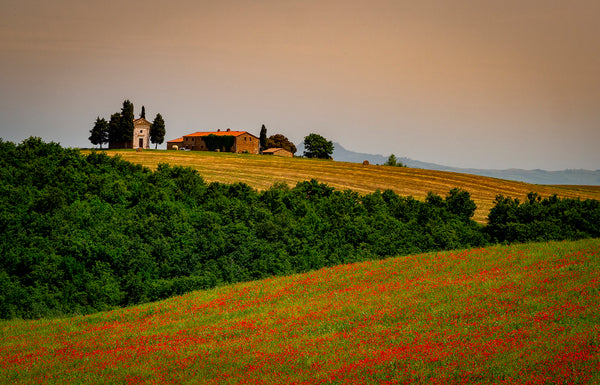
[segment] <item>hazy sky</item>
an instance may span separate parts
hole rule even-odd
[[[402,156],[451,166],[485,168],[600,169],[600,0],[372,0],[364,1],[342,0],[246,0],[228,1],[168,0],[125,1],[105,0],[0,0],[0,137],[17,143],[32,135],[73,147],[92,146],[87,138],[97,116],[109,118],[127,98],[134,103],[137,117],[143,104],[150,121],[159,111],[166,121],[167,141],[191,132],[230,128],[258,134],[263,123],[271,134],[281,133],[297,143],[313,131],[354,151]]]

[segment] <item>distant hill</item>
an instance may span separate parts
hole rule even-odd
[[[600,170],[594,170],[570,169],[559,171],[512,169],[496,170],[498,169],[482,169],[450,167],[437,164],[419,161],[397,155],[397,160],[410,167],[431,170],[455,172],[496,178],[517,181],[534,184],[555,185],[600,185]],[[373,164],[384,164],[387,160],[388,156],[355,152],[346,149],[340,144],[336,142],[334,145],[333,159],[337,161],[357,163],[361,163],[366,160]],[[302,155],[304,150],[303,142],[296,146],[298,147],[297,155]]]

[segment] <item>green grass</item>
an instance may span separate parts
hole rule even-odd
[[[506,246],[398,257],[385,260],[345,265],[293,276],[273,278],[197,292],[156,303],[68,319],[0,322],[0,383],[84,384],[91,383],[259,384],[376,383],[415,383],[591,384],[600,382],[600,240],[578,241]]]
[[[524,200],[529,192],[535,192],[545,197],[554,194],[567,198],[600,199],[600,186],[545,186],[472,175],[439,171],[371,165],[365,167],[361,164],[312,159],[240,154],[206,152],[151,150],[139,152],[131,150],[110,150],[106,153],[110,155],[118,154],[126,160],[155,169],[159,163],[188,166],[197,170],[207,182],[221,182],[226,183],[243,182],[259,190],[267,189],[276,183],[284,183],[294,187],[297,182],[314,178],[339,190],[349,189],[363,194],[379,190],[390,189],[401,195],[424,199],[429,191],[445,196],[453,187],[459,187],[469,191],[478,208],[473,219],[481,223],[486,222],[488,212],[492,208],[495,197],[499,194]]]

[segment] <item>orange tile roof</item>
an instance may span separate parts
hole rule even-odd
[[[288,151],[282,148],[270,148],[262,151],[264,152],[262,153],[272,153],[277,152],[282,150],[284,151]]]
[[[246,131],[233,131],[222,130],[218,131],[202,132],[197,132],[186,135],[180,138],[168,141],[167,143],[174,142],[183,142],[185,137],[201,137],[210,135],[223,136],[233,136],[237,137],[243,134],[247,134],[257,138],[255,135],[251,134]]]
[[[184,136],[188,136],[197,137],[212,135],[221,136],[238,136],[247,133],[246,131],[214,131],[212,132],[197,132],[190,134]]]

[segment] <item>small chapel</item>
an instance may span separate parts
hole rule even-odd
[[[132,148],[137,149],[150,149],[150,133],[151,123],[142,117],[134,120],[134,131],[133,135]]]

